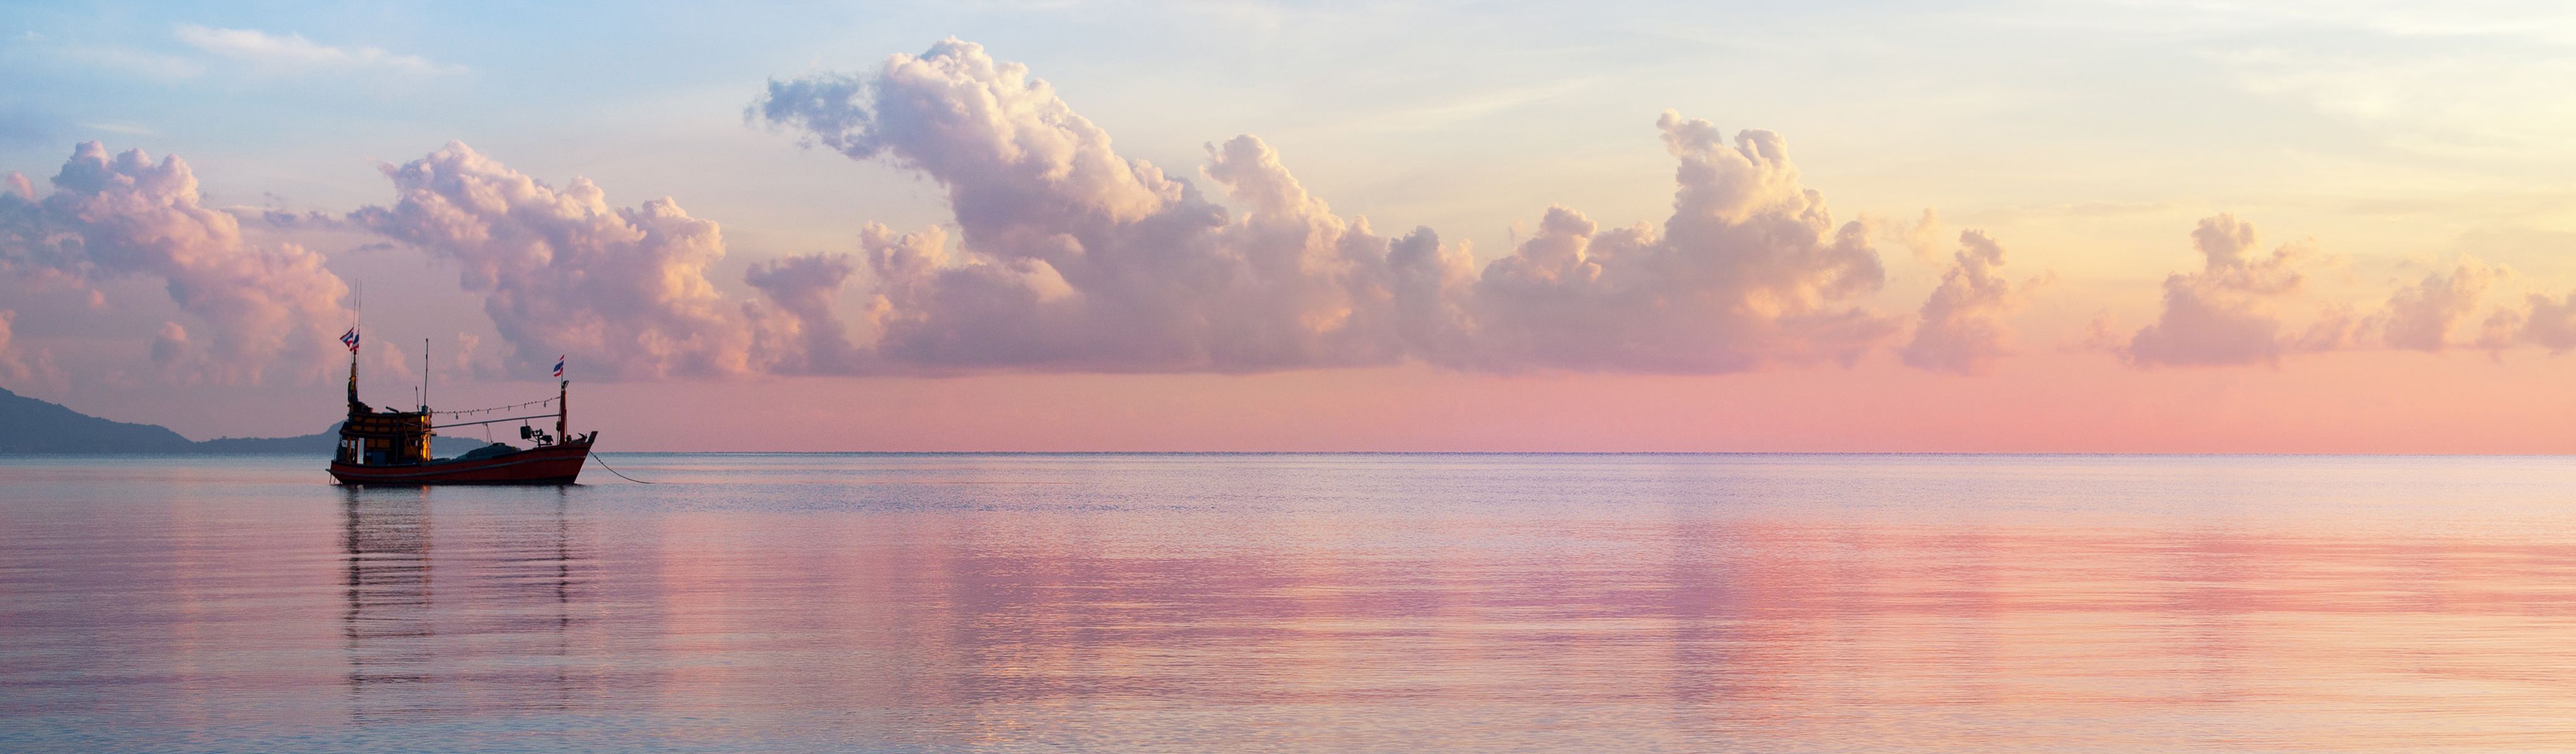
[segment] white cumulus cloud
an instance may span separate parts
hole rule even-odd
[[[1850,303],[1883,285],[1884,273],[1864,224],[1834,222],[1819,193],[1801,186],[1782,138],[1768,131],[1740,131],[1731,144],[1711,123],[1666,111],[1657,122],[1667,149],[1679,160],[1674,213],[1660,229],[1644,226],[1602,229],[1576,210],[1554,206],[1542,219],[1533,237],[1483,270],[1469,304],[1479,360],[1492,367],[1541,366],[1610,371],[1733,372],[1774,362],[1851,361],[1898,330],[1897,321]]]
[[[668,197],[633,207],[611,207],[600,187],[580,177],[558,190],[455,142],[420,159],[382,168],[397,192],[394,204],[353,212],[351,221],[457,264],[462,288],[483,298],[485,311],[513,349],[512,367],[529,370],[566,355],[605,376],[639,379],[675,375],[722,375],[748,371],[751,334],[738,309],[725,302],[705,272],[726,254],[718,224],[691,216]]]
[[[1211,146],[1200,174],[1243,211],[1236,213],[1150,163],[1119,156],[1106,132],[1076,112],[1023,66],[995,60],[979,45],[950,38],[920,55],[897,55],[869,74],[825,74],[771,83],[750,114],[855,159],[879,159],[926,174],[945,190],[959,230],[953,249],[938,230],[902,235],[874,228],[863,244],[876,289],[877,356],[886,363],[933,370],[989,368],[1121,371],[1242,371],[1423,361],[1467,368],[1725,372],[1777,362],[1850,361],[1897,330],[1897,322],[1853,303],[1882,284],[1883,272],[1864,225],[1834,222],[1820,195],[1800,185],[1781,138],[1749,130],[1729,140],[1709,123],[1667,112],[1656,123],[1678,164],[1675,212],[1662,227],[1601,229],[1573,209],[1549,209],[1538,236],[1481,271],[1425,227],[1389,238],[1363,219],[1342,217],[1295,179],[1276,150],[1249,134]]]
[[[1248,209],[1238,216],[1150,163],[1118,155],[1107,133],[1075,111],[1021,65],[996,61],[977,45],[951,39],[918,56],[896,55],[871,76],[823,75],[772,84],[753,114],[856,159],[882,158],[931,177],[946,191],[959,231],[953,255],[939,232],[900,236],[874,229],[865,249],[881,303],[878,357],[917,369],[1029,368],[1112,371],[1232,371],[1390,363],[1414,349],[1408,337],[1432,337],[1442,325],[1404,320],[1444,314],[1432,297],[1444,276],[1406,267],[1454,262],[1455,256],[1390,253],[1437,242],[1420,229],[1402,240],[1379,235],[1362,219],[1340,217],[1291,177],[1272,148],[1249,135],[1210,146],[1204,175]]]

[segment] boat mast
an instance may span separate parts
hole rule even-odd
[[[568,438],[566,426],[566,418],[568,414],[568,389],[569,379],[559,381],[557,435],[560,441]]]
[[[359,349],[363,343],[361,331],[363,304],[363,281],[360,281],[352,301],[352,319],[351,334],[360,336],[358,342],[350,343],[350,356],[351,362],[347,387],[347,401],[352,414],[359,403],[357,384],[359,364]]]
[[[425,414],[429,411],[426,400],[430,379],[430,370],[431,358],[429,353],[430,345],[430,340],[424,337],[423,364],[423,382],[420,395],[421,401],[420,411]]]

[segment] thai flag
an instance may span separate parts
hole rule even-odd
[[[563,375],[565,362],[565,356],[559,355],[558,361],[553,370],[553,376],[560,379]]]
[[[360,342],[360,335],[358,329],[353,327],[338,339],[353,352],[359,351]]]

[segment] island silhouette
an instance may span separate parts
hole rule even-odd
[[[139,454],[285,454],[329,456],[337,446],[339,422],[310,435],[269,438],[220,438],[196,442],[160,425],[119,422],[80,413],[64,406],[0,389],[0,455]],[[432,438],[432,454],[452,457],[487,444],[479,440],[444,436]]]

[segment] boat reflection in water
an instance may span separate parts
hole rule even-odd
[[[348,685],[358,706],[351,715],[361,723],[379,714],[364,703],[377,699],[366,692],[429,681],[434,657],[428,650],[427,640],[434,637],[430,575],[430,523],[424,494],[363,493],[353,488],[346,493],[344,537],[347,609],[342,624],[348,647]],[[401,709],[396,716],[419,709]]]
[[[560,490],[529,514],[454,513],[444,526],[434,526],[429,489],[391,490],[344,487],[345,610],[342,621],[352,722],[362,724],[468,719],[501,710],[524,714],[583,709],[603,697],[604,654],[589,635],[594,616],[584,608],[585,586],[595,568],[589,546],[578,538]]]

